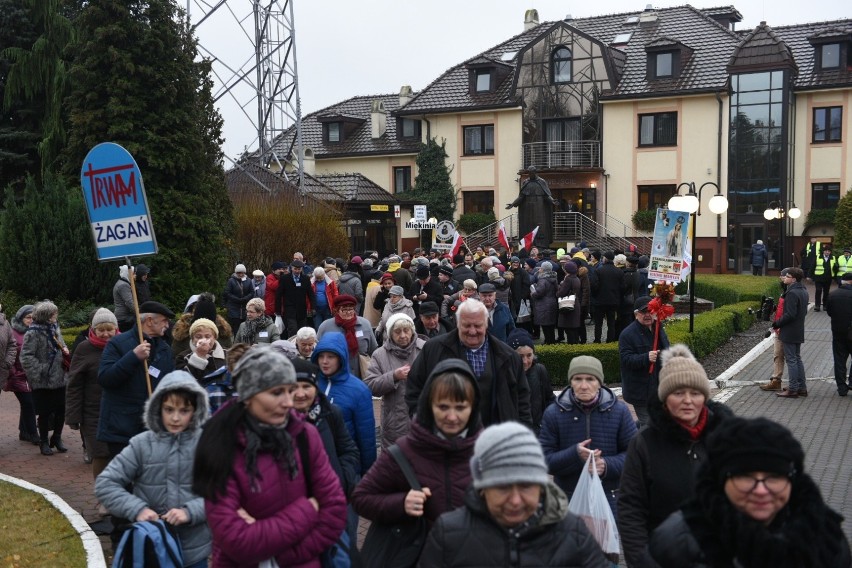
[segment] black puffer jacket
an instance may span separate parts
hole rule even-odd
[[[691,440],[686,430],[671,417],[656,397],[649,401],[650,425],[642,430],[630,443],[622,472],[619,496],[617,525],[627,563],[631,568],[655,566],[647,552],[647,546],[651,532],[693,495],[694,483],[698,468],[707,458],[704,440],[724,419],[734,415],[727,407],[713,401],[706,401],[709,412],[705,429],[697,443]]]
[[[550,378],[546,368],[543,364],[535,362],[526,372],[526,376],[529,384],[530,392],[530,408],[533,424],[533,429],[537,437],[540,431],[543,415],[547,407],[556,399]]]
[[[794,481],[790,501],[768,527],[749,518],[736,510],[719,487],[718,480],[710,478],[702,471],[697,482],[696,497],[680,510],[674,513],[653,532],[649,548],[650,554],[661,568],[800,568],[804,567],[835,568],[848,568],[852,563],[848,542],[841,528],[843,518],[825,504],[817,487],[809,476],[802,474]]]
[[[496,523],[488,512],[484,499],[471,486],[465,494],[464,506],[441,516],[431,530],[419,564],[420,568],[497,566],[508,567],[574,566],[604,568],[610,566],[597,543],[579,518],[568,512],[568,500],[560,489],[550,482],[544,489],[543,513],[539,521],[515,530],[507,530]]]

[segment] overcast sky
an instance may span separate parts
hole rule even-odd
[[[647,0],[609,0],[577,3],[552,0],[360,0],[292,0],[295,13],[296,47],[301,108],[304,115],[356,95],[397,93],[405,83],[418,92],[449,68],[521,32],[525,9],[536,8],[542,22],[565,18],[570,13],[574,18],[638,11],[645,8]],[[253,60],[251,2],[244,0],[228,0],[224,6],[199,25],[197,32],[205,55],[214,55],[219,61],[217,83],[226,82],[230,77],[225,66],[233,70],[248,69],[245,62]],[[847,0],[819,0],[808,2],[765,0],[742,0],[732,3],[744,17],[736,30],[751,30],[764,19],[771,26],[852,18],[852,4]],[[234,158],[246,147],[253,150],[257,145],[255,128],[257,108],[248,89],[234,90],[237,101],[227,94],[217,104],[224,118],[225,155]],[[189,0],[191,21],[196,22],[220,0]],[[695,7],[726,6],[725,0],[705,2],[692,0]],[[659,0],[653,4],[657,8],[681,5],[686,2]],[[243,20],[242,29],[236,19]]]

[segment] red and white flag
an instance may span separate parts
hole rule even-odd
[[[452,244],[452,250],[451,252],[452,256],[459,254],[460,249],[464,244],[464,240],[462,236],[457,232],[455,232]]]
[[[686,281],[692,269],[692,257],[690,253],[690,239],[691,238],[687,237],[683,249],[683,260],[681,268],[681,282]]]
[[[511,249],[505,227],[503,222],[500,222],[498,233],[498,240],[504,247],[508,251],[512,250]]]
[[[524,248],[529,251],[533,244],[538,231],[539,231],[539,226],[536,226],[534,230],[522,238],[519,243],[519,249]]]

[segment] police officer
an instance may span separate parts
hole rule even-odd
[[[822,254],[816,259],[813,270],[813,278],[815,286],[815,311],[818,313],[828,300],[829,291],[833,280],[837,275],[837,261],[832,255],[831,246],[827,244],[822,246]]]

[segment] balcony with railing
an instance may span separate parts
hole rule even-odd
[[[539,169],[562,168],[601,168],[601,146],[599,141],[552,141],[550,142],[535,142],[523,144],[523,163],[524,167],[534,166]]]

